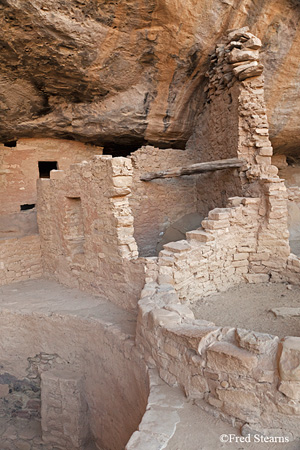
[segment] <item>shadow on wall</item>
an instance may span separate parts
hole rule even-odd
[[[162,250],[164,245],[170,242],[180,241],[178,240],[186,239],[186,232],[191,231],[200,227],[201,227],[201,223],[205,216],[198,213],[191,213],[185,215],[178,220],[171,224],[166,228],[165,232],[162,232],[158,243],[156,249],[157,254]]]
[[[19,238],[25,236],[36,235],[38,234],[37,219],[37,213],[34,204],[30,205],[24,204],[26,205],[20,205],[20,209],[21,213],[10,214],[2,216],[0,214],[0,239],[15,238]],[[28,208],[29,205],[32,208]]]
[[[300,165],[299,161],[295,160],[284,155],[275,155],[272,159],[272,163],[278,167],[279,171],[279,176],[285,180],[285,184],[287,188],[288,200],[288,229],[290,234],[289,239],[292,253],[300,256]]]

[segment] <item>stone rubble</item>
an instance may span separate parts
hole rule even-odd
[[[228,33],[227,38],[224,43],[218,44],[215,53],[212,54],[210,58],[211,63],[210,68],[206,75],[210,79],[205,89],[207,93],[207,100],[211,101],[213,95],[219,95],[222,90],[231,88],[237,80],[242,81],[248,78],[255,77],[261,75],[263,71],[263,66],[260,62],[259,57],[259,50],[262,45],[261,40],[249,32],[249,28],[245,27],[236,32],[232,32]]]

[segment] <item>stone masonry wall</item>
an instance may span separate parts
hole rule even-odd
[[[277,175],[277,169],[271,165],[272,148],[268,134],[268,124],[264,99],[264,81],[262,73],[263,67],[260,61],[259,50],[261,46],[260,40],[249,32],[246,27],[232,32],[227,35],[211,57],[211,65],[207,75],[208,81],[206,89],[206,105],[198,120],[195,130],[187,144],[188,149],[197,149],[199,154],[199,161],[203,161],[237,157],[245,159],[245,168],[238,173],[231,171],[222,171],[221,176],[218,172],[197,178],[197,200],[198,210],[208,212],[207,198],[211,198],[213,193],[214,202],[210,209],[217,206],[224,207],[228,197],[245,195],[250,196],[260,196],[259,175],[272,176]]]
[[[40,241],[38,234],[36,213],[36,209],[21,212],[19,207],[23,204],[36,204],[37,199],[36,188],[36,181],[39,176],[38,161],[57,161],[59,168],[67,169],[71,163],[78,162],[91,157],[97,152],[102,152],[101,148],[71,141],[55,139],[22,139],[17,142],[15,147],[0,146],[0,261],[0,285],[32,278],[39,278],[42,274],[42,267]]]
[[[13,239],[0,239],[0,286],[14,282],[28,280],[26,279],[38,278],[42,276],[42,267],[41,252],[40,239],[38,235],[34,235]]]
[[[229,199],[228,208],[217,208],[211,211],[208,216],[202,223],[202,229],[195,230],[187,233],[187,241],[180,241],[165,245],[158,258],[158,279],[160,283],[167,283],[173,285],[181,300],[192,300],[219,290],[224,290],[233,285],[245,281],[252,282],[267,281],[271,278],[277,278],[279,273],[285,270],[290,251],[288,242],[286,196],[284,183],[277,178],[277,183],[266,180],[264,185],[265,191],[265,198],[246,198],[234,197]]]
[[[106,307],[101,306],[101,300],[90,303],[85,310],[84,303],[72,310],[72,302],[67,307],[67,311],[63,308],[53,309],[53,304],[41,297],[38,312],[35,304],[27,302],[27,309],[20,311],[19,306],[15,304],[10,308],[3,308],[0,312],[0,322],[1,330],[6,330],[0,336],[1,359],[0,378],[0,399],[2,391],[6,399],[22,400],[23,406],[15,401],[11,413],[24,409],[18,416],[33,414],[33,407],[39,408],[41,398],[43,436],[45,448],[51,443],[55,442],[54,447],[60,450],[82,449],[81,441],[87,436],[92,438],[97,448],[109,448],[113,450],[124,448],[131,435],[136,429],[146,408],[148,393],[148,384],[144,360],[136,349],[133,338],[134,328],[129,321],[129,317],[134,320],[133,314],[119,315],[118,309],[110,305]],[[35,403],[26,401],[30,390],[30,397],[35,399]],[[62,299],[56,298],[55,302],[58,306]],[[15,386],[14,392],[9,393],[9,389]]]
[[[228,89],[238,95],[238,101],[232,96],[232,104],[238,104],[238,122],[233,115],[234,126],[238,125],[238,137],[237,156],[245,158],[246,164],[240,174],[243,191],[247,196],[228,198],[226,208],[214,208],[202,223],[202,228],[187,233],[187,240],[166,244],[157,259],[148,259],[146,283],[140,300],[137,333],[137,342],[143,352],[148,363],[157,367],[162,378],[171,385],[180,385],[190,397],[200,404],[205,399],[205,408],[241,427],[244,435],[252,431],[278,436],[300,437],[299,422],[300,407],[299,384],[300,338],[287,337],[279,341],[278,337],[246,330],[218,325],[202,320],[195,320],[187,302],[242,282],[285,281],[299,283],[300,259],[290,253],[287,225],[287,196],[285,184],[277,175],[277,168],[271,165],[272,148],[269,140],[263,95],[263,83],[257,50],[260,46],[260,41],[244,29],[230,33],[225,44],[218,47],[217,54],[227,61],[215,66],[218,56],[213,57],[213,73],[217,76],[209,78],[208,91],[208,101],[218,103],[222,94],[218,90]]]
[[[17,377],[5,371],[11,369],[10,365],[6,366],[4,357],[2,357],[2,363],[0,374],[0,406],[1,416],[10,417],[18,417],[27,419],[34,418],[40,419],[41,413],[41,375],[43,371],[47,371],[52,368],[65,364],[57,354],[48,354],[43,352],[32,357],[28,357],[27,362],[26,373],[21,377]]]
[[[56,448],[61,449],[79,450],[85,448],[89,441],[90,437],[88,419],[88,405],[85,398],[84,387],[84,383],[81,377],[73,371],[64,368],[63,370],[51,370],[42,372],[41,380],[42,378],[41,389],[42,421],[41,421],[43,441],[44,444],[52,445]]]
[[[130,159],[107,156],[96,156],[89,162],[72,165],[69,171],[51,171],[51,179],[40,179],[38,183],[38,219],[42,250],[44,271],[46,276],[56,279],[64,284],[104,295],[113,302],[124,308],[134,308],[144,283],[144,270],[142,261],[137,259],[138,255],[137,247],[133,234],[133,217],[130,210],[128,197],[131,192],[132,174],[132,167]]]
[[[300,380],[299,369],[300,347],[300,338],[287,337],[279,341],[278,337],[249,330],[221,326],[204,320],[195,320],[192,311],[186,306],[179,303],[177,295],[172,286],[149,283],[142,292],[142,298],[139,303],[139,319],[137,331],[137,340],[148,364],[156,365],[162,378],[169,384],[181,386],[189,398],[193,399],[201,407],[241,428],[242,435],[247,435],[250,431],[273,436],[288,436],[290,440],[300,436],[299,427],[300,399],[299,390]]]
[[[191,140],[190,145],[202,145],[204,150],[209,152],[205,145],[211,146],[210,152],[222,155],[239,157],[245,159],[245,165],[239,173],[241,191],[248,197],[233,197],[227,206],[234,208],[209,211],[207,219],[202,222],[202,229],[187,233],[188,243],[184,241],[165,245],[158,262],[159,280],[173,284],[181,299],[192,299],[200,293],[204,294],[212,290],[225,289],[229,286],[245,280],[267,279],[284,270],[290,251],[288,242],[286,190],[283,181],[277,177],[278,168],[271,165],[272,148],[269,138],[263,87],[262,67],[259,61],[260,40],[244,29],[230,32],[223,43],[217,46],[208,75],[207,96],[207,107],[200,119],[200,124]],[[226,116],[225,122],[221,120],[220,113]],[[224,195],[222,205],[229,190]],[[229,127],[230,117],[233,121]],[[227,107],[227,115],[223,110]],[[196,187],[200,186],[201,178]]]
[[[264,181],[264,198],[230,198],[227,208],[217,208],[209,213],[208,218],[203,221],[203,228],[187,233],[187,240],[167,244],[157,259],[151,258],[148,262],[146,283],[139,302],[139,310],[136,340],[148,363],[158,368],[161,378],[171,385],[179,385],[184,389],[187,396],[195,400],[197,404],[240,427],[244,435],[253,432],[276,436],[300,437],[299,424],[300,405],[299,384],[300,338],[288,337],[280,340],[277,336],[224,326],[201,320],[195,320],[193,313],[188,307],[188,302],[216,291],[224,290],[236,283],[247,282],[252,283],[272,281],[285,281],[299,284],[300,268],[300,259],[293,255],[289,255],[285,187],[281,179]]]
[[[152,256],[156,254],[156,248],[161,236],[168,226],[187,214],[196,212],[197,208],[196,195],[196,177],[183,177],[172,179],[157,180],[147,183],[140,180],[140,176],[145,173],[158,171],[167,169],[171,167],[185,166],[193,163],[197,161],[197,152],[168,149],[163,150],[149,146],[145,146],[131,154],[131,158],[133,169],[133,175],[132,194],[129,200],[131,209],[134,217],[134,234],[139,250],[141,256]]]
[[[77,163],[90,158],[95,154],[101,154],[103,148],[83,144],[78,142],[65,140],[46,138],[48,139],[21,139],[17,142],[16,147],[6,147],[0,143],[0,215],[16,213],[20,211],[20,204],[36,204],[36,181],[39,177],[38,161],[58,161],[58,169],[65,170],[73,163]]]

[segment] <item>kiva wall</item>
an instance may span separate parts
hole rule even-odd
[[[42,399],[42,428],[44,445],[50,445],[67,450],[82,449],[85,438],[89,438],[88,432],[98,448],[122,449],[138,425],[146,408],[148,392],[148,385],[145,365],[135,348],[132,336],[125,332],[119,324],[114,323],[108,312],[103,318],[93,317],[93,311],[89,317],[80,317],[80,313],[65,314],[57,309],[53,315],[50,310],[31,313],[27,303],[26,311],[3,310],[0,314],[0,326],[5,332],[0,335],[1,361],[0,379],[2,388],[0,395],[1,407],[4,395],[6,412],[11,405],[14,415],[27,418],[39,412]],[[18,410],[13,401],[20,404]],[[26,394],[31,394],[27,403]],[[19,408],[24,401],[24,409]],[[13,388],[18,385],[18,392]]]

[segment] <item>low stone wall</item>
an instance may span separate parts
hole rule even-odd
[[[253,431],[268,435],[296,437],[300,436],[299,428],[300,398],[299,392],[300,380],[299,362],[300,358],[300,338],[287,337],[279,341],[278,337],[249,330],[218,326],[203,320],[195,320],[192,312],[187,306],[180,304],[173,286],[151,282],[144,288],[139,305],[139,318],[137,330],[137,341],[148,363],[158,368],[161,378],[171,385],[178,385],[183,388],[187,396],[201,405],[204,398],[215,414],[239,427],[245,435]]]
[[[14,239],[4,239],[0,240],[0,285],[2,285],[34,278],[38,278],[42,276],[42,263],[41,254],[40,239],[38,235],[32,235]]]
[[[145,450],[162,449],[167,447],[168,442],[176,432],[177,425],[180,421],[179,412],[184,406],[185,402],[183,396],[182,391],[171,388],[160,378],[156,369],[148,369],[149,385],[149,393],[146,410],[140,423],[137,430],[133,433],[124,450]]]
[[[159,283],[168,283],[173,286],[181,301],[197,299],[201,295],[206,295],[219,290],[224,290],[233,285],[242,282],[258,282],[267,281],[271,278],[276,278],[287,268],[287,259],[290,253],[286,220],[286,196],[284,184],[280,179],[265,179],[262,184],[266,196],[259,198],[244,198],[236,197],[229,199],[228,208],[217,208],[211,211],[208,216],[202,223],[203,228],[186,233],[188,239],[165,245],[159,256],[157,264]]]

